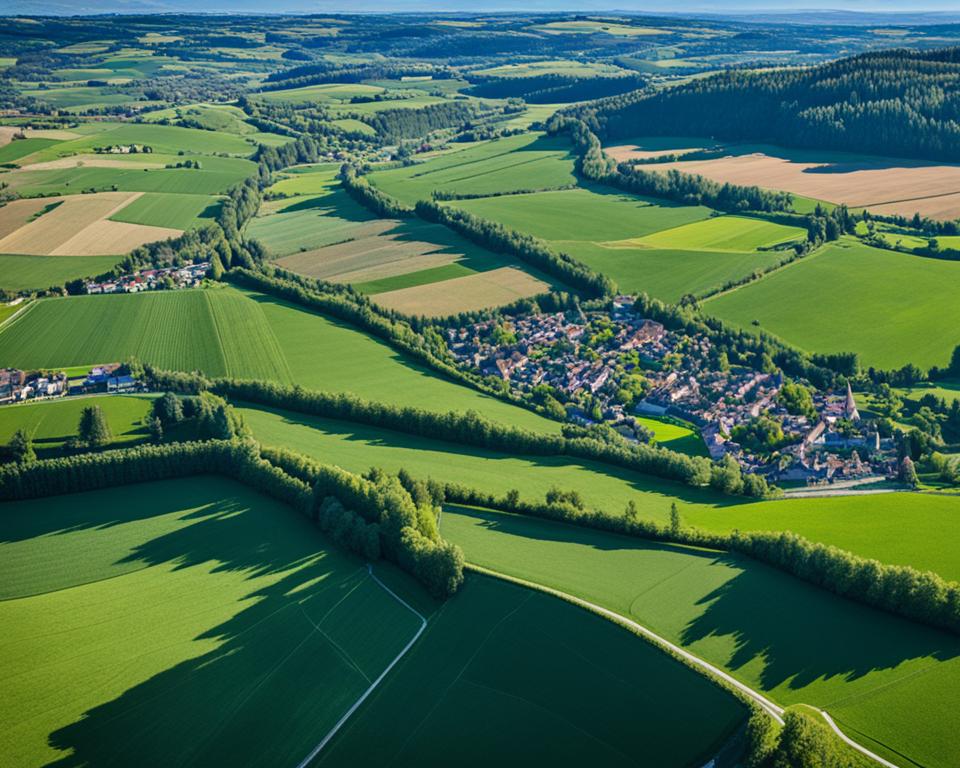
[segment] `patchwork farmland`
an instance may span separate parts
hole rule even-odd
[[[352,285],[386,308],[413,315],[442,316],[501,305],[546,292],[557,284],[548,277],[530,269],[514,259],[501,257],[462,238],[445,227],[416,220],[378,219],[357,203],[340,186],[335,168],[317,165],[292,174],[271,186],[270,193],[284,196],[268,202],[247,229],[252,237],[258,237],[277,258],[276,264],[299,274]]]
[[[293,14],[286,8],[152,14],[106,2],[97,15],[41,0],[5,15],[0,53],[0,766],[389,765],[814,768],[956,768],[960,719],[960,345],[957,270],[960,260],[960,27],[902,6],[895,15],[726,13],[663,17],[641,11],[459,11]]]

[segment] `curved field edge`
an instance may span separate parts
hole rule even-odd
[[[432,617],[422,638],[368,702],[318,757],[314,765],[441,764],[455,749],[458,763],[468,766],[550,764],[564,766],[591,764],[626,766],[645,761],[667,768],[705,764],[742,725],[748,709],[723,690],[609,622],[542,593],[477,574],[468,574],[460,591]]]
[[[953,742],[960,720],[957,708],[948,705],[931,710],[928,701],[955,701],[960,672],[960,639],[848,601],[755,561],[725,553],[649,542],[532,518],[461,507],[447,507],[441,520],[444,537],[463,547],[468,562],[566,592],[631,619],[725,671],[779,705],[808,704],[828,711],[845,732],[895,764],[945,768],[954,765]]]

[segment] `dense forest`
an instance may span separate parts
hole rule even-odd
[[[521,98],[529,103],[538,104],[561,103],[595,99],[622,94],[645,87],[649,79],[638,74],[584,76],[553,73],[539,76],[494,78],[471,76],[472,87],[465,92],[470,95],[486,98]]]
[[[832,149],[937,160],[960,161],[960,47],[929,51],[891,50],[860,55],[807,69],[786,69],[762,72],[743,70],[726,72],[676,88],[652,92],[640,91],[612,98],[573,111],[607,139],[641,135],[703,135],[729,140],[767,141],[795,147]]]

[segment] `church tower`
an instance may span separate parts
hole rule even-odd
[[[851,421],[859,421],[861,417],[858,411],[850,383],[848,380],[846,398],[844,410],[844,416]]]

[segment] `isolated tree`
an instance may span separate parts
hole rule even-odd
[[[8,446],[13,457],[14,461],[25,464],[30,463],[36,460],[36,455],[33,446],[31,436],[23,429],[18,429],[14,434]]]
[[[96,405],[83,408],[79,422],[78,437],[80,442],[90,447],[100,447],[109,443],[112,437],[109,426],[100,406]]]
[[[670,527],[671,533],[675,535],[679,532],[681,525],[681,519],[679,510],[676,502],[671,502],[670,519]]]
[[[635,522],[638,518],[638,511],[636,503],[632,499],[628,501],[625,510],[625,517],[627,521],[631,522]]]

